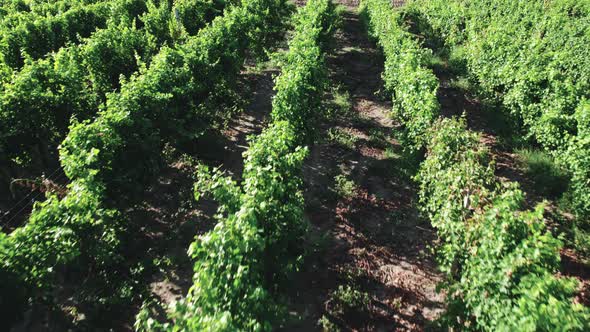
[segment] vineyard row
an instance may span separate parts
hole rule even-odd
[[[474,1],[427,1],[415,0],[407,11],[407,15],[414,18],[420,29],[450,52],[457,62],[465,63],[470,79],[477,83],[483,96],[502,105],[516,119],[523,124],[525,135],[550,153],[561,167],[569,171],[571,178],[566,198],[577,219],[575,225],[575,243],[578,251],[590,253],[590,46],[590,2],[565,0],[543,1],[478,0]]]
[[[71,182],[66,196],[62,199],[51,195],[45,202],[36,205],[27,224],[8,234],[0,233],[0,253],[2,285],[1,294],[2,301],[7,317],[16,318],[30,297],[34,301],[42,299],[55,285],[57,268],[72,265],[92,267],[93,271],[102,271],[118,258],[119,235],[125,226],[122,214],[114,208],[134,199],[157,174],[162,161],[161,151],[165,142],[175,143],[195,137],[228,115],[222,102],[233,87],[248,52],[259,52],[272,43],[284,28],[284,18],[289,8],[284,1],[264,0],[245,0],[242,5],[230,7],[225,13],[176,48],[162,47],[151,63],[123,83],[118,93],[112,93],[107,96],[106,106],[94,120],[73,124],[60,149],[61,165]]]
[[[1,182],[9,181],[11,177],[17,177],[21,169],[42,164],[41,169],[47,168],[49,163],[55,159],[55,151],[67,134],[71,120],[82,121],[94,118],[106,99],[107,94],[117,91],[121,84],[121,77],[127,79],[141,67],[147,67],[162,45],[174,47],[194,35],[224,9],[226,2],[207,2],[200,0],[187,0],[175,1],[173,7],[165,0],[159,6],[141,1],[118,0],[108,5],[113,5],[105,27],[94,30],[95,26],[90,22],[86,22],[85,28],[94,32],[78,44],[69,45],[40,59],[27,61],[21,69],[13,71],[2,82],[0,100],[0,166],[6,179],[0,179]]]
[[[377,39],[386,59],[384,78],[387,90],[392,94],[394,113],[404,126],[406,136],[414,148],[426,147],[426,156],[415,179],[419,185],[420,208],[430,219],[442,241],[437,250],[441,269],[448,275],[443,285],[446,292],[448,309],[443,321],[446,325],[463,330],[517,330],[522,331],[585,330],[589,328],[590,312],[580,304],[572,303],[577,284],[573,279],[557,277],[562,241],[554,237],[545,227],[542,204],[531,210],[523,210],[523,194],[516,183],[499,184],[494,175],[494,165],[478,134],[467,129],[462,119],[440,119],[440,109],[436,95],[438,84],[437,78],[425,65],[427,52],[402,25],[403,19],[385,0],[363,0],[362,7],[372,34]]]
[[[174,324],[161,324],[150,318],[149,311],[143,310],[138,316],[135,328],[141,331],[202,331],[270,331],[286,317],[285,309],[276,298],[301,263],[306,228],[302,190],[302,168],[307,149],[304,144],[311,142],[315,120],[321,117],[322,101],[327,84],[327,75],[324,58],[327,43],[334,32],[337,16],[333,3],[329,0],[310,0],[298,13],[295,19],[294,35],[289,43],[289,50],[282,58],[281,73],[276,80],[271,123],[259,136],[253,139],[244,155],[244,173],[240,185],[216,170],[211,172],[206,168],[201,169],[195,188],[196,199],[208,193],[218,202],[220,215],[218,223],[212,231],[196,238],[189,248],[189,253],[195,262],[193,284],[186,298],[169,307],[169,318]]]

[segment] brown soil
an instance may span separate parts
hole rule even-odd
[[[361,24],[354,8],[348,7],[344,15],[343,29],[337,34],[335,52],[328,60],[332,80],[351,96],[351,111],[323,123],[322,130],[324,139],[312,147],[311,155],[305,167],[306,202],[311,231],[309,238],[310,253],[293,289],[295,320],[285,331],[312,331],[324,328],[318,322],[323,316],[344,331],[423,331],[443,310],[443,295],[436,292],[436,284],[443,278],[437,270],[429,249],[437,237],[429,224],[418,217],[414,202],[416,194],[411,182],[395,168],[400,162],[393,152],[386,153],[386,149],[399,152],[401,148],[393,138],[394,124],[389,117],[391,104],[376,95],[382,88],[381,76],[383,60],[378,50],[368,39],[365,27]],[[335,291],[348,286],[368,296],[368,301],[349,309]],[[354,146],[337,143],[326,138],[328,128],[337,128],[353,137]],[[349,194],[338,193],[335,177],[341,175],[355,184]]]

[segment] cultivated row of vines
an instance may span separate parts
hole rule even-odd
[[[173,37],[172,31],[177,28],[184,30],[184,26],[176,20],[181,9],[176,6],[172,14],[171,4],[148,5],[144,30],[151,26],[160,30],[159,38],[178,38],[177,42],[162,45],[147,64],[140,65],[138,71],[120,82],[116,92],[108,93],[95,116],[88,120],[72,123],[59,151],[61,165],[70,181],[65,197],[50,196],[45,202],[36,205],[27,223],[9,234],[0,233],[0,277],[3,281],[0,290],[0,299],[7,322],[17,319],[25,303],[40,301],[56,286],[58,269],[71,266],[83,266],[108,277],[106,267],[119,259],[120,234],[125,227],[124,214],[116,208],[131,204],[154,177],[162,164],[162,148],[165,143],[177,143],[197,137],[206,130],[224,121],[231,112],[224,106],[228,95],[235,87],[235,83],[247,55],[260,53],[284,31],[284,19],[290,7],[282,0],[245,0],[240,4],[228,6],[223,14],[201,29],[205,22],[187,19],[195,30]],[[72,45],[61,52],[68,56],[83,52]],[[101,40],[99,31],[81,45],[90,45]],[[177,2],[183,4],[207,7],[208,3],[190,2]],[[118,45],[116,37],[108,46],[123,49],[128,46]],[[190,8],[189,15],[195,15],[195,8]],[[41,61],[55,61],[52,56]],[[59,110],[49,108],[43,111],[54,112]],[[52,62],[47,68],[57,68]],[[211,8],[211,16],[218,11]],[[197,11],[200,16],[208,11]],[[170,27],[166,22],[172,22],[174,26]],[[151,33],[144,38],[151,39]],[[59,83],[55,88],[61,90]]]
[[[370,30],[385,54],[385,71],[383,75],[387,90],[392,94],[394,113],[403,125],[409,146],[426,149],[426,156],[415,178],[419,185],[420,207],[436,229],[442,241],[437,249],[441,269],[448,275],[444,285],[448,306],[443,323],[461,330],[517,330],[522,331],[587,330],[590,326],[590,311],[580,304],[574,304],[573,297],[577,284],[575,280],[556,276],[559,266],[561,242],[545,228],[542,205],[527,211],[523,206],[523,194],[516,183],[499,183],[494,177],[494,165],[477,132],[469,131],[462,119],[441,119],[436,94],[438,83],[436,76],[425,66],[427,51],[402,25],[403,19],[385,0],[363,0],[361,6]],[[507,64],[513,57],[492,53],[508,51],[500,47],[483,47],[492,40],[481,38],[477,40],[482,50],[465,53],[472,55],[470,63],[488,84],[498,83],[491,89],[502,87],[507,104],[519,100],[523,115],[553,107],[571,107],[569,112],[548,111],[553,114],[563,114],[562,121],[545,114],[537,114],[528,120],[532,133],[559,140],[563,145],[542,141],[552,147],[569,149],[568,158],[577,158],[588,136],[583,136],[583,106],[577,106],[589,89],[582,89],[576,77],[585,74],[575,66],[583,64],[578,55],[571,57],[571,81],[555,77],[555,84],[545,81],[543,92],[530,90],[527,99],[508,98],[511,90],[525,88],[527,80],[510,82],[500,80],[515,76],[500,76],[495,81],[486,75],[499,70],[513,71],[492,60],[502,58],[502,65],[515,67],[516,63]],[[513,41],[504,30],[491,34],[488,25],[497,24],[497,29],[532,27],[524,22],[502,23],[493,21],[509,14],[501,9],[509,3],[520,10],[516,16],[537,21],[529,4],[547,5],[547,2],[484,1],[462,2],[423,1],[417,4],[417,8],[437,8],[429,11],[436,19],[440,13],[449,15],[434,21],[450,42],[472,37],[475,48],[476,37],[502,38],[521,51],[529,47]],[[576,6],[574,2],[558,1],[552,4],[555,15],[566,8],[572,18],[584,17],[583,6]],[[479,28],[479,36],[468,28],[465,36],[457,32],[464,23]],[[574,185],[574,190],[587,190],[587,169],[584,178],[574,175],[574,181],[586,181],[586,187]],[[518,64],[523,72],[534,75],[535,65]],[[532,28],[528,32],[555,34],[562,28],[555,25],[555,29],[540,31]],[[548,40],[558,41],[554,35],[538,48],[552,47]],[[584,159],[577,159],[570,164],[580,167]],[[569,55],[556,57],[566,62],[572,49],[565,51]],[[568,43],[565,29],[562,43]],[[571,86],[556,85],[558,80]],[[553,65],[567,66],[563,61]],[[585,45],[578,39],[578,47]]]
[[[53,36],[40,36],[30,43],[37,49],[33,52],[23,45],[10,46],[20,51],[17,58],[25,61],[23,65],[6,72],[0,81],[2,93],[0,97],[0,168],[4,176],[0,178],[0,182],[6,182],[22,168],[27,167],[47,168],[56,157],[56,148],[67,135],[71,120],[81,121],[94,118],[107,99],[106,94],[119,90],[122,76],[126,80],[141,67],[147,67],[162,45],[174,46],[183,43],[222,11],[227,3],[191,0],[148,2],[141,0],[117,0],[88,5],[81,3],[72,8],[53,16],[41,17],[33,12],[17,12],[13,15],[35,16],[35,23],[51,20],[62,22],[78,39],[56,44],[54,48],[44,48],[37,40],[50,40]],[[77,16],[68,15],[72,11],[97,12],[104,16],[102,24],[88,19],[72,22]],[[6,17],[3,36],[8,39],[12,32],[22,39],[27,34],[17,27],[12,27]],[[0,49],[5,62],[9,63],[10,51]],[[51,30],[43,26],[38,32],[48,34]],[[56,30],[63,33],[66,28],[60,27]],[[0,45],[11,45],[9,41]],[[31,52],[42,56],[32,56]],[[24,24],[22,17],[19,24]]]
[[[295,16],[294,34],[289,44],[289,51],[281,57],[281,74],[277,77],[270,125],[259,135],[251,140],[249,148],[244,154],[244,170],[240,184],[216,170],[212,172],[205,167],[201,169],[195,188],[196,200],[207,193],[219,203],[218,223],[212,231],[196,238],[189,248],[189,253],[194,261],[193,285],[185,298],[170,307],[168,317],[172,323],[162,324],[151,318],[147,307],[138,316],[136,326],[137,330],[204,331],[268,331],[280,324],[287,315],[280,301],[280,293],[301,262],[306,225],[303,214],[302,177],[302,164],[308,150],[304,145],[311,141],[315,119],[320,117],[321,103],[326,87],[327,76],[324,60],[324,53],[337,21],[334,5],[330,0],[310,0]]]
[[[390,0],[360,0],[359,12],[342,12],[332,0],[231,0],[0,0],[0,329],[29,330],[246,331],[267,331],[312,328],[356,330],[381,330],[434,328],[465,331],[590,331],[590,310],[572,267],[561,262],[562,253],[571,254],[579,264],[590,249],[590,0],[412,0],[396,10]],[[511,147],[495,145],[495,136],[472,129],[479,115],[447,116],[464,102],[455,99],[454,70],[466,73],[466,85],[477,90],[477,105],[513,121],[518,139],[567,172],[563,196],[555,206],[546,201],[533,206],[526,186],[503,178],[494,156]],[[575,223],[563,234],[546,219],[549,212]],[[383,54],[382,90],[376,77],[375,48]],[[318,145],[318,127],[332,126]],[[424,249],[433,242],[438,265]],[[266,83],[275,67],[274,94]],[[416,160],[412,182],[405,177]],[[389,133],[395,125],[399,132],[395,141]],[[236,114],[250,97],[245,114]],[[427,218],[434,229],[420,228]],[[374,44],[364,35],[363,22]]]
[[[76,43],[81,38],[87,37],[97,28],[105,27],[109,16],[125,14],[136,18],[141,12],[141,2],[103,1],[88,4],[80,1],[48,3],[43,3],[18,6],[18,1],[10,2],[16,6],[12,10],[8,5],[3,6],[4,14],[1,19],[0,25],[2,32],[0,47],[3,65],[15,69],[21,67],[26,59],[37,59],[43,57],[49,52],[57,50],[68,43]]]
[[[576,245],[579,250],[588,252],[590,248],[590,106],[590,47],[590,1],[555,0],[549,1],[492,1],[488,0],[468,1],[416,1],[412,2],[407,12],[418,22],[418,26],[454,54],[457,60],[465,62],[470,76],[480,87],[484,96],[499,102],[523,124],[526,135],[555,156],[555,160],[572,174],[568,193],[572,211],[576,214]]]

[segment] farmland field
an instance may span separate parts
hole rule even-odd
[[[0,0],[0,331],[589,331],[590,325],[590,1],[556,0],[395,0]]]

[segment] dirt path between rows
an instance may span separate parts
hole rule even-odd
[[[369,38],[354,7],[348,6],[343,18],[343,28],[336,35],[335,51],[328,61],[332,83],[340,88],[331,98],[340,105],[350,109],[324,124],[321,129],[322,139],[311,150],[311,155],[305,167],[305,194],[307,213],[311,226],[308,246],[311,252],[293,290],[295,298],[294,310],[301,318],[284,330],[293,331],[327,330],[360,331],[422,331],[443,311],[443,296],[434,289],[443,276],[437,271],[430,249],[436,236],[428,222],[419,218],[414,200],[416,195],[413,185],[403,171],[399,154],[401,148],[392,137],[395,125],[389,116],[392,104],[378,95],[382,87],[381,75],[384,59]]]

